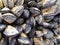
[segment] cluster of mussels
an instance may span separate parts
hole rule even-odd
[[[59,5],[60,1],[58,0],[0,0],[0,45],[60,45],[60,3]]]

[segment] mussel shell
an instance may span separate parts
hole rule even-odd
[[[54,32],[48,31],[47,34],[44,35],[44,37],[50,39],[48,38],[52,38],[54,34],[52,33]]]
[[[30,42],[28,38],[26,37],[20,37],[22,38],[18,38],[18,42],[24,44],[29,44]]]
[[[6,25],[4,24],[0,24],[0,31],[3,31],[6,27]]]
[[[17,17],[10,13],[4,13],[6,14],[2,14],[4,15],[2,16],[5,21],[9,23],[13,23],[17,18]]]
[[[21,16],[22,12],[23,14],[24,9],[23,5],[21,5],[13,7],[11,11],[18,17]]]
[[[22,5],[23,5],[24,1],[25,0],[16,0],[16,4],[17,6]]]
[[[14,1],[12,0],[8,0],[8,4],[7,2],[8,5],[7,6],[11,8],[14,7]]]
[[[8,38],[4,37],[6,38],[2,39],[0,44],[3,45],[8,45]]]
[[[3,3],[6,8],[8,4],[7,1],[7,0],[3,0]]]
[[[40,15],[41,12],[38,8],[34,7],[30,7],[29,9],[31,13],[31,14],[36,15],[34,16]]]
[[[57,0],[52,0],[54,1],[50,0],[43,0],[40,2],[38,2],[39,5],[42,1],[43,7],[43,8],[47,8],[52,6],[56,4]]]
[[[8,25],[3,33],[5,34],[3,35],[6,35],[8,37],[13,36],[13,37],[19,34],[19,32],[15,27]]]
[[[40,15],[38,16],[36,16],[35,19],[39,25],[40,24],[44,22],[44,21],[43,17]]]
[[[1,32],[0,35],[0,41],[2,37],[2,36]]]
[[[54,45],[54,42],[52,41],[50,41],[49,45]]]
[[[26,34],[27,33],[28,34],[31,30],[31,25],[27,24],[26,25],[24,30]]]
[[[20,34],[22,31],[22,27],[20,26],[16,26],[16,28]]]
[[[14,7],[14,1],[12,0],[3,0],[4,6],[7,7],[11,8]]]
[[[57,43],[60,44],[60,39],[57,39]]]
[[[37,38],[34,38],[34,44],[37,45],[46,45],[44,41],[42,39],[42,41]]]
[[[27,18],[29,18],[30,13],[29,10],[25,9],[24,10],[23,14],[25,14],[23,16]]]
[[[0,0],[0,8],[3,8],[3,4],[2,0]]]
[[[54,42],[56,44],[57,44],[57,40],[54,38],[49,39]]]
[[[15,45],[16,41],[15,37],[14,39],[13,37],[9,43],[9,45]]]
[[[27,34],[29,38],[30,38],[34,37],[35,33],[35,29],[31,29],[31,31]]]
[[[3,13],[6,13],[10,11],[11,10],[7,7],[5,7],[1,9],[2,14]]]
[[[29,1],[28,4],[28,6],[32,7],[36,7],[37,5],[38,4],[34,1]]]
[[[36,31],[36,37],[39,38],[43,36],[45,34],[41,31]]]
[[[2,23],[3,18],[2,17],[2,13],[0,13],[0,23]]]
[[[24,19],[22,18],[18,18],[16,21],[17,24],[20,25],[24,23]]]
[[[36,21],[35,21],[34,17],[30,17],[27,23],[31,25],[32,27],[36,25]]]

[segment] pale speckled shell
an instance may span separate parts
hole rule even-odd
[[[19,34],[19,33],[15,27],[8,25],[4,32],[3,33],[7,36],[11,36]]]

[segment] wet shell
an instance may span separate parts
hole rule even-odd
[[[22,33],[21,32],[21,37],[18,38],[18,42],[22,44],[29,44],[30,42],[26,34]]]
[[[19,32],[20,34],[22,31],[22,27],[20,26],[16,26],[16,28]]]
[[[6,13],[10,11],[11,10],[7,7],[5,7],[1,9],[2,14],[3,13]]]
[[[9,45],[15,45],[16,41],[16,39],[14,38],[12,38],[9,43]]]
[[[0,8],[3,8],[3,4],[2,0],[0,0]]]
[[[8,4],[7,1],[7,0],[3,0],[3,3],[6,8]]]
[[[45,38],[52,38],[54,34],[50,31],[48,31],[47,34],[44,35]]]
[[[52,6],[56,4],[57,0],[52,0],[54,1],[50,0],[43,0],[40,2],[38,2],[38,4],[42,3],[43,4],[43,8],[46,8]]]
[[[20,33],[18,31],[15,27],[8,25],[4,32],[3,31],[4,35],[6,35],[7,37],[11,36],[14,36]]]
[[[36,16],[35,19],[39,25],[40,24],[43,22],[44,22],[44,20],[42,16],[40,15],[38,16]]]
[[[27,25],[26,23],[25,30],[24,29],[25,33],[29,33],[31,31],[31,27],[28,23]]]
[[[35,21],[34,17],[30,17],[28,21],[26,22],[32,26],[35,26],[36,25],[36,21]]]
[[[30,7],[29,9],[31,13],[31,14],[36,15],[34,16],[40,15],[41,12],[38,8],[34,7]]]
[[[20,6],[15,6],[14,9],[13,7],[11,11],[15,14],[16,14],[17,17],[21,16],[22,12],[23,13],[24,8],[21,4]]]
[[[24,10],[23,14],[25,14],[23,16],[27,18],[29,18],[30,13],[29,10],[25,9]]]
[[[16,3],[17,6],[22,5],[24,2],[24,0],[17,0]]]
[[[3,0],[4,6],[7,7],[11,8],[15,5],[14,4],[13,0]]]
[[[16,22],[16,23],[20,25],[24,23],[24,19],[22,18],[18,18]]]
[[[9,23],[12,23],[17,19],[16,16],[12,15],[14,14],[8,13],[4,13],[6,14],[2,14],[4,15],[2,16],[5,21]]]
[[[38,38],[44,35],[45,34],[41,31],[36,31],[36,34],[37,38]]]
[[[6,25],[4,24],[0,24],[0,31],[3,31],[5,29]]]

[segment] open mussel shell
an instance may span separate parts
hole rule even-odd
[[[38,38],[43,36],[45,34],[41,31],[36,31],[36,37]]]
[[[9,23],[13,23],[17,18],[17,17],[10,13],[4,13],[6,14],[2,14],[4,15],[2,16],[5,21]]]
[[[6,25],[4,24],[0,24],[0,31],[3,31],[6,27]]]
[[[29,9],[32,15],[35,16],[40,15],[41,12],[38,8],[34,7],[30,7]]]
[[[9,7],[10,8],[14,7],[14,1],[12,0],[3,0],[3,3],[5,7]]]
[[[0,8],[3,8],[3,4],[2,0],[0,0]]]
[[[22,5],[23,5],[24,1],[25,0],[16,0],[16,4],[17,6]]]
[[[30,43],[29,39],[26,34],[22,33],[21,32],[21,36],[18,38],[18,42],[22,44],[29,44]]]
[[[21,16],[22,12],[23,14],[24,9],[23,5],[21,5],[13,7],[11,11],[18,17]]]
[[[13,36],[15,36],[19,34],[19,32],[15,27],[8,25],[3,33],[4,33],[4,35],[8,37]]]
[[[40,2],[38,2],[38,4],[42,3],[43,5],[42,4],[43,8],[47,8],[52,6],[56,4],[57,0],[52,0],[54,1],[50,0],[43,0]]]
[[[6,13],[10,11],[11,10],[7,7],[5,7],[1,9],[2,14],[3,13]]]

